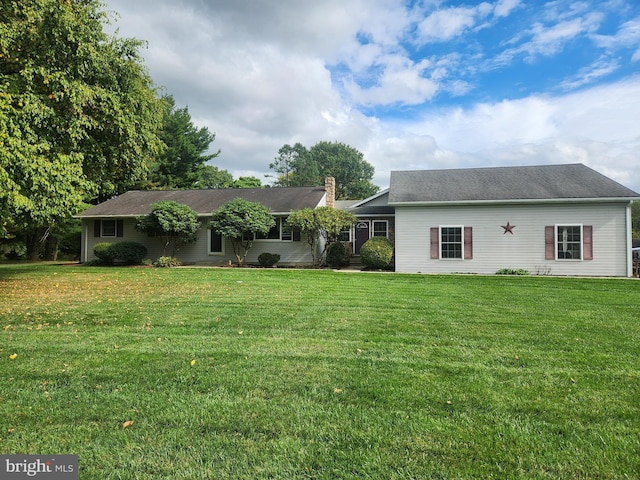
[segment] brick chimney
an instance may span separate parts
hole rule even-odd
[[[326,206],[330,207],[335,208],[335,181],[334,177],[325,177],[325,182],[326,202]]]

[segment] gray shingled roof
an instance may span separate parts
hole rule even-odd
[[[389,203],[429,203],[481,201],[553,200],[570,199],[640,199],[639,194],[582,164],[559,165],[436,170],[414,171],[391,171]]]
[[[172,200],[189,206],[200,215],[207,215],[229,201],[240,197],[252,202],[258,202],[270,208],[272,213],[287,213],[293,210],[317,207],[325,194],[324,187],[291,187],[287,188],[218,189],[200,190],[142,191],[130,191],[108,200],[81,213],[79,217],[83,218],[98,217],[124,217],[145,215],[151,212],[151,205],[163,200]]]

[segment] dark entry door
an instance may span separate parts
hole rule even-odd
[[[369,221],[358,221],[356,225],[355,254],[360,254],[360,249],[363,244],[369,239],[370,233],[370,225]]]

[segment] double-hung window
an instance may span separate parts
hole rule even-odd
[[[558,224],[558,225],[545,227],[545,258],[549,260],[593,260],[592,236],[593,226],[584,225]]]
[[[557,226],[556,238],[557,240],[557,259],[582,259],[582,227],[576,225],[568,226],[564,226]]]
[[[379,236],[387,238],[388,236],[388,222],[385,220],[375,220],[371,223],[373,223],[373,235],[374,237]]]
[[[430,228],[430,259],[473,259],[472,231],[472,227],[460,226],[441,226]]]
[[[95,220],[94,225],[94,237],[122,237],[124,231],[123,224],[123,220],[109,219],[104,219],[102,220]]]
[[[444,226],[440,228],[440,243],[441,253],[440,258],[445,259],[463,259],[463,227],[459,226]]]

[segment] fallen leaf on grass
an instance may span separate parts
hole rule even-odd
[[[125,429],[133,425],[134,424],[134,420],[129,420],[125,422],[124,422],[122,426],[123,429]]]
[[[196,360],[194,358],[192,361],[191,359],[190,365],[193,366],[196,364]]]
[[[344,391],[342,389],[336,388],[334,390],[335,395],[336,394],[340,394]]]
[[[16,353],[9,355],[9,359],[13,360],[18,357],[17,353]]]

